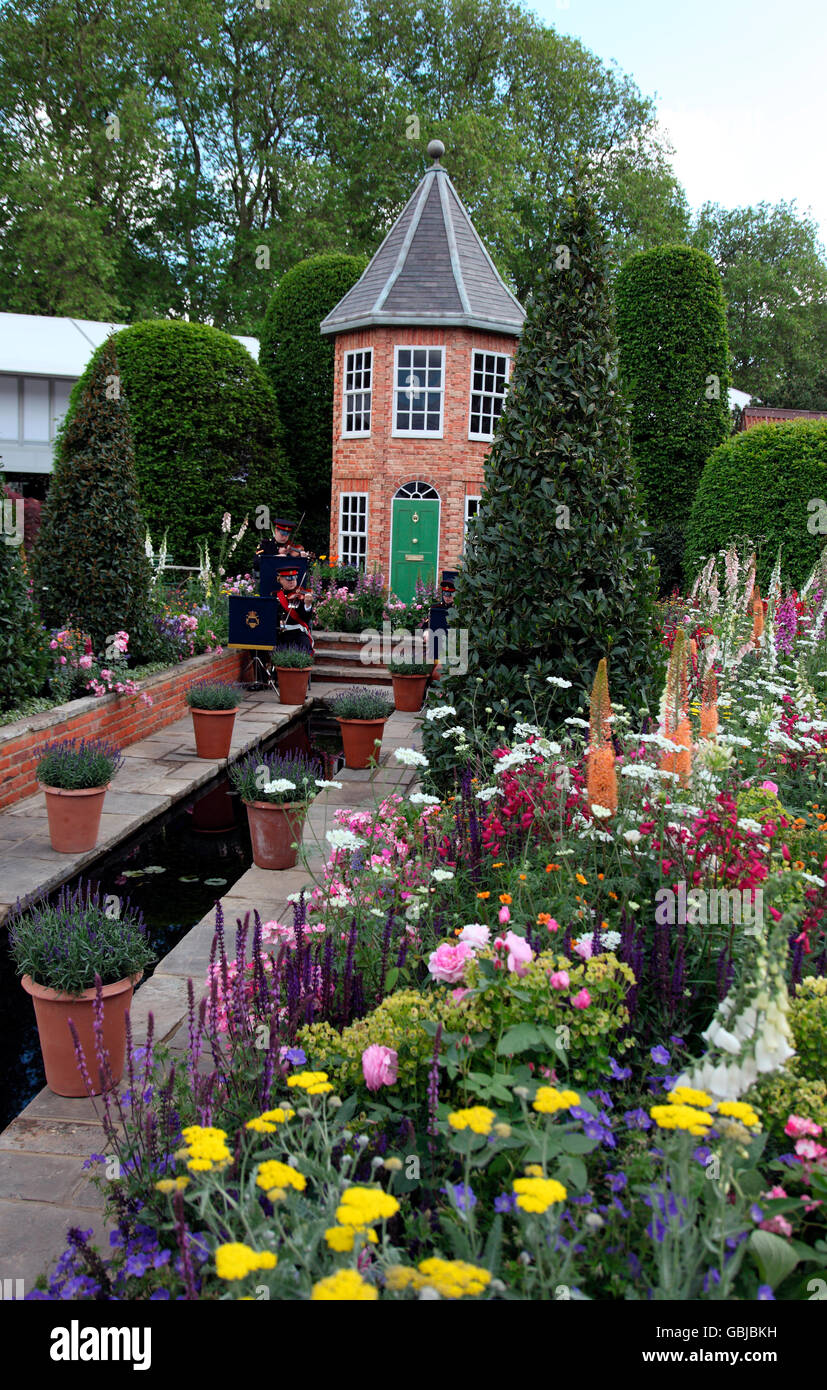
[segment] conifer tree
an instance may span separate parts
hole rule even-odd
[[[122,629],[131,635],[130,653],[138,656],[147,615],[150,570],[144,547],[145,528],[139,508],[132,433],[128,405],[121,383],[114,343],[110,338],[99,357],[65,431],[47,497],[35,558],[41,608],[45,620],[52,625],[74,625],[89,633],[97,654],[106,656],[107,639]]]
[[[466,728],[485,720],[486,706],[500,712],[505,699],[511,715],[533,718],[532,708],[547,727],[574,713],[591,686],[598,663],[605,656],[615,700],[636,708],[653,696],[660,683],[659,646],[654,623],[656,572],[637,504],[636,481],[629,455],[627,415],[616,384],[616,351],[606,279],[602,232],[591,208],[580,198],[572,201],[526,315],[508,394],[486,465],[480,510],[471,526],[456,589],[452,627],[468,630],[468,672],[443,676],[442,687]],[[441,738],[431,723],[426,745],[439,772]]]
[[[45,675],[48,659],[46,640],[33,598],[22,541],[22,528],[16,524],[25,500],[5,500],[5,517],[0,510],[0,518],[6,523],[0,527],[0,712],[19,707],[28,699],[39,694]],[[3,477],[0,473],[0,509],[4,507]]]

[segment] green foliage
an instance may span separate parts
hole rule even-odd
[[[657,688],[659,659],[654,617],[655,580],[642,523],[639,518],[624,415],[617,392],[613,335],[600,226],[588,206],[578,201],[557,233],[557,242],[570,252],[547,261],[528,312],[515,360],[510,388],[485,468],[483,494],[458,579],[452,627],[468,630],[468,673],[443,675],[441,687],[458,712],[457,722],[470,728],[472,704],[496,707],[502,698],[525,715],[532,703],[539,722],[548,727],[574,712],[602,657],[608,656],[612,697],[636,707]],[[450,769],[450,753],[435,727],[426,723],[426,750],[436,768]],[[571,683],[571,689],[548,684],[549,676]]]
[[[808,977],[803,980],[795,997],[791,1002],[789,1017],[796,1049],[795,1068],[799,1075],[811,1081],[824,1081],[824,1060],[827,1055],[827,980],[823,977]]]
[[[4,537],[0,536],[0,712],[13,710],[39,694],[45,678],[48,661],[48,646],[32,595],[25,557],[21,546],[6,543]],[[0,473],[0,505],[2,505],[2,477]]]
[[[708,461],[696,493],[688,529],[684,564],[687,578],[695,576],[703,557],[722,549],[746,534],[759,542],[757,578],[765,589],[780,545],[784,572],[793,585],[800,586],[816,564],[824,544],[824,536],[807,528],[818,523],[820,513],[807,510],[810,500],[827,498],[827,422],[801,420],[782,424],[759,425],[737,434],[718,447]]]
[[[423,994],[414,989],[398,991],[390,995],[368,1015],[338,1032],[326,1022],[306,1026],[297,1034],[297,1043],[305,1050],[309,1065],[331,1072],[340,1088],[364,1085],[361,1062],[362,1053],[370,1045],[379,1044],[395,1050],[398,1055],[398,1086],[416,1088],[418,1080],[421,1084],[433,1057],[434,1047],[433,1037],[423,1025],[438,1020],[440,1009],[439,996]]]
[[[133,0],[80,13],[74,0],[0,7],[0,190],[6,234],[0,253],[0,295],[6,308],[121,320],[175,315],[257,334],[274,282],[302,258],[336,249],[373,253],[423,171],[425,144],[434,133],[445,140],[455,181],[497,263],[523,293],[544,261],[575,161],[587,161],[617,254],[685,235],[688,209],[654,118],[657,108],[631,78],[510,0],[393,0],[356,6],[337,0],[263,0],[259,3],[144,6]],[[119,116],[118,138],[112,138],[109,112]]]
[[[790,1001],[789,1018],[796,1053],[784,1068],[761,1078],[751,1089],[747,1097],[755,1106],[776,1143],[788,1148],[791,1143],[784,1134],[784,1127],[791,1113],[809,1119],[827,1129],[827,1082],[824,1077],[824,1058],[827,1053],[827,979],[820,977],[808,977],[803,980],[795,997]]]
[[[722,276],[735,385],[753,396],[754,402],[785,408],[827,410],[827,268],[816,222],[788,202],[728,210],[708,203],[701,209],[691,236],[692,243],[711,254]]]
[[[330,252],[303,260],[282,277],[271,299],[261,333],[259,362],[273,386],[285,435],[285,447],[298,485],[298,509],[307,513],[302,532],[310,549],[324,553],[329,541],[330,492],[332,468],[332,425],[334,378],[334,340],[318,331],[322,320],[355,283],[367,265],[367,258]]]
[[[100,348],[73,392],[72,406],[66,418],[34,557],[43,616],[52,626],[73,625],[90,634],[95,650],[108,657],[107,644],[120,629],[130,633],[133,654],[140,654],[149,593],[150,571],[144,549],[144,522],[139,509],[131,417],[125,394],[114,389],[120,370],[113,337]]]
[[[278,647],[274,663],[276,669],[310,669],[314,663],[314,656],[308,650],[295,646]]]
[[[749,818],[762,823],[767,820],[779,823],[782,818],[789,824],[793,818],[785,809],[777,796],[768,790],[755,786],[737,794],[737,809],[739,818]]]
[[[142,513],[152,535],[167,533],[169,549],[177,563],[197,564],[199,543],[218,543],[223,513],[252,517],[256,506],[266,504],[274,515],[293,506],[294,492],[281,443],[277,409],[269,383],[243,346],[229,335],[199,323],[160,321],[141,322],[116,334],[114,340],[120,374],[121,393],[127,398],[134,436],[136,473]],[[101,362],[102,347],[96,352],[73,391],[57,450],[63,458],[82,393]],[[240,566],[250,567],[257,537],[251,525],[233,560]]]
[[[708,254],[686,246],[671,245],[636,254],[620,269],[615,286],[621,384],[631,406],[631,452],[639,473],[642,507],[652,531],[663,591],[668,592],[680,581],[684,534],[696,489],[709,454],[730,434],[728,391],[730,383],[726,309],[717,268]]]

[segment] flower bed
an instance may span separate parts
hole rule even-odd
[[[547,731],[497,709],[487,725],[465,730],[438,696],[426,710],[427,744],[450,744],[460,776],[452,792],[439,785],[356,811],[339,811],[325,837],[331,854],[311,893],[295,902],[291,921],[248,921],[229,938],[219,910],[203,1005],[192,988],[188,1055],[175,1061],[150,1042],[131,1057],[128,1088],[104,1098],[107,1154],[120,1157],[114,1250],[102,1263],[77,1231],[50,1286],[34,1297],[230,1299],[401,1300],[413,1298],[804,1301],[827,1260],[827,1081],[827,858],[820,798],[827,782],[826,596],[814,588],[794,624],[771,589],[765,625],[759,622],[748,563],[728,554],[721,593],[710,570],[692,600],[693,628],[706,639],[694,653],[683,627],[674,634],[662,705],[656,716],[612,707],[605,663],[596,672],[588,715]],[[400,748],[397,761],[432,776],[428,757]]]
[[[139,681],[137,695],[112,694],[75,700],[31,717],[0,727],[0,810],[37,791],[35,750],[50,738],[79,736],[107,738],[122,746],[146,738],[158,729],[183,717],[188,709],[184,693],[194,678],[234,681],[240,677],[243,653],[232,651],[198,656]],[[152,704],[142,703],[140,693],[147,693]]]

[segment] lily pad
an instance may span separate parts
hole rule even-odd
[[[204,880],[204,884],[208,886],[224,886],[227,882],[227,878],[209,878]]]
[[[196,882],[198,881],[198,876],[194,875],[187,875],[183,876],[180,876],[178,881],[183,883]]]
[[[153,865],[145,868],[144,872],[151,874],[161,874],[167,871],[164,866]]]
[[[121,876],[124,878],[128,878],[141,876],[145,873],[145,869],[136,869],[123,871]]]

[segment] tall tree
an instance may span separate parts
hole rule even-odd
[[[468,672],[443,676],[444,691],[457,710],[457,723],[471,729],[484,709],[508,701],[509,716],[532,717],[532,707],[548,726],[574,712],[591,687],[600,660],[607,656],[613,696],[637,707],[653,693],[658,663],[654,621],[655,572],[637,504],[626,417],[616,384],[616,348],[606,276],[604,235],[589,204],[578,199],[556,232],[561,254],[549,261],[531,301],[516,355],[510,388],[485,467],[483,495],[458,580],[452,626],[468,633]],[[452,752],[431,722],[425,746],[438,773],[450,764]]]
[[[132,432],[126,395],[123,391],[113,338],[109,338],[97,357],[71,420],[67,420],[34,554],[42,614],[51,625],[74,624],[90,634],[96,651],[104,655],[108,639],[122,629],[131,634],[133,654],[139,655],[147,611],[150,571],[144,548],[145,526],[139,508]]]
[[[710,254],[721,273],[726,301],[734,384],[763,404],[790,408],[827,409],[827,261],[814,219],[798,211],[794,203],[727,209],[708,203],[699,212],[692,233],[692,243]]]

